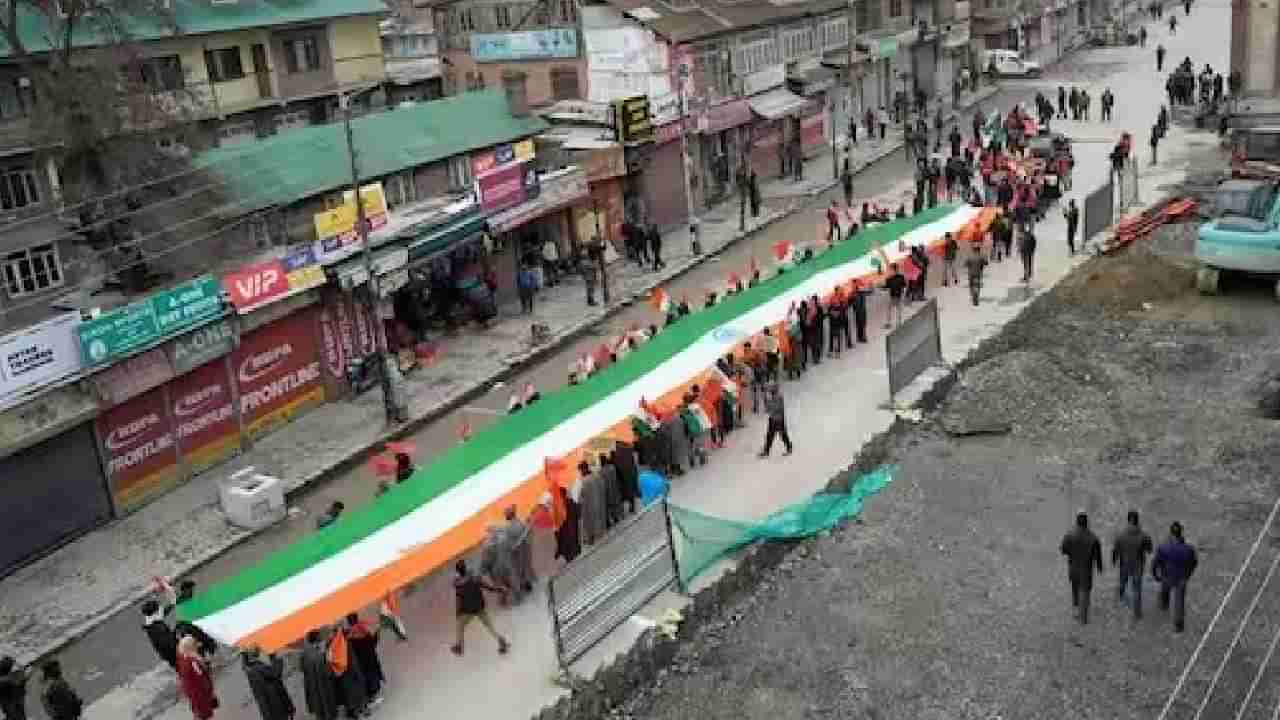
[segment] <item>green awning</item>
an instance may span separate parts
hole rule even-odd
[[[420,235],[408,245],[410,264],[426,261],[452,248],[453,245],[485,229],[486,217],[478,213],[474,213],[429,230]]]

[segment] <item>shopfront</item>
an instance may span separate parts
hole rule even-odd
[[[573,211],[574,233],[580,238],[602,237],[619,253],[625,251],[621,230],[623,223],[628,219],[625,189],[628,173],[623,147],[617,143],[579,153],[586,174],[590,198],[589,203],[575,207]]]
[[[646,147],[639,150],[639,186],[648,221],[664,229],[680,224],[685,220],[688,211],[681,144],[680,139],[684,129],[691,121],[677,120],[655,127],[654,141]]]
[[[788,88],[796,94],[810,100],[801,115],[801,132],[803,147],[806,157],[816,154],[831,145],[833,133],[842,134],[847,131],[849,112],[848,94],[836,85],[836,72],[830,68],[812,65],[797,69],[788,80]]]
[[[396,290],[391,297],[396,319],[396,330],[389,336],[397,343],[402,343],[407,333],[418,342],[429,342],[430,333],[446,328],[470,316],[460,288],[468,286],[484,275],[486,267],[492,268],[498,283],[499,301],[513,292],[513,279],[502,269],[511,264],[510,251],[503,238],[492,236],[488,231],[484,216],[475,203],[468,200],[449,206],[434,222],[418,227],[416,236],[407,244],[408,262],[404,286]]]
[[[735,100],[709,107],[700,117],[698,137],[701,163],[702,187],[702,203],[706,208],[722,200],[735,190],[735,178],[744,150],[750,142],[747,136],[752,119],[750,106],[744,100]]]
[[[801,115],[808,104],[807,100],[785,88],[779,87],[750,97],[747,101],[751,109],[759,118],[752,131],[752,163],[758,175],[765,177],[792,172],[791,164],[802,152],[802,138]]]
[[[572,166],[543,174],[537,178],[538,192],[522,202],[489,216],[487,222],[490,232],[497,238],[504,238],[504,250],[511,256],[502,260],[495,258],[494,267],[500,287],[509,287],[514,297],[514,277],[520,262],[527,262],[535,266],[540,265],[542,245],[549,240],[555,242],[560,249],[562,258],[570,257],[580,244],[589,240],[594,234],[583,237],[576,234],[576,224],[572,210],[575,205],[591,205],[586,173],[582,168]]]
[[[69,313],[0,338],[0,412],[0,475],[8,480],[0,486],[0,500],[7,515],[5,541],[0,548],[0,575],[71,537],[87,531],[111,518],[112,512],[110,495],[99,459],[92,424],[100,410],[95,398],[81,384],[72,382],[82,368],[78,339],[79,313]]]

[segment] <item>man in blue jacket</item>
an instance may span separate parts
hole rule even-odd
[[[1161,610],[1167,610],[1172,596],[1174,628],[1176,632],[1183,632],[1185,622],[1185,601],[1186,585],[1196,569],[1198,562],[1195,548],[1184,540],[1182,525],[1178,522],[1172,522],[1170,529],[1170,538],[1158,547],[1152,567],[1153,576],[1161,585],[1159,596]]]

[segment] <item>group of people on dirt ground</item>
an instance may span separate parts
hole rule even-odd
[[[1185,627],[1185,604],[1187,585],[1198,565],[1196,549],[1185,540],[1182,524],[1176,521],[1170,524],[1169,536],[1155,551],[1150,573],[1160,587],[1158,596],[1160,609],[1167,612],[1172,604],[1172,619],[1175,632],[1182,632]],[[1077,514],[1075,525],[1064,537],[1059,550],[1066,558],[1073,606],[1080,624],[1088,624],[1093,576],[1103,574],[1102,546],[1098,538],[1089,528],[1087,513],[1082,511]],[[1114,536],[1111,555],[1112,567],[1117,570],[1117,600],[1123,602],[1128,599],[1135,620],[1141,619],[1143,611],[1142,588],[1148,556],[1153,552],[1152,537],[1141,528],[1138,511],[1128,511],[1126,526]]]

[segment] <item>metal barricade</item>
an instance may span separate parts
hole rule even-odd
[[[891,399],[928,367],[942,361],[939,320],[936,299],[932,299],[886,337],[886,355]]]
[[[550,579],[548,599],[558,660],[562,666],[567,666],[579,658],[659,593],[678,581],[678,571],[667,505],[665,498],[647,506],[634,516],[615,527],[601,540]]]

